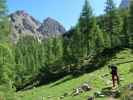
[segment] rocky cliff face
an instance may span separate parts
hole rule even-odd
[[[128,8],[129,2],[129,0],[122,0],[120,4],[120,8]]]
[[[21,36],[25,36],[29,35],[35,37],[39,39],[42,39],[49,36],[55,36],[62,35],[66,32],[64,27],[58,22],[55,20],[51,18],[49,18],[45,19],[43,23],[41,23],[34,18],[24,11],[15,11],[17,12],[13,13],[9,16],[11,20],[12,32],[11,36],[11,40],[16,43],[19,39]]]
[[[55,35],[59,36],[57,35],[62,35],[62,33],[65,33],[65,29],[60,23],[53,19],[49,17],[48,18],[44,20],[40,27],[38,29],[39,32],[43,34],[41,35],[53,36],[57,36]]]

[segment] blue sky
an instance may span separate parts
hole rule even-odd
[[[49,17],[53,18],[60,22],[66,29],[68,29],[76,24],[83,6],[85,0],[7,0],[7,2],[9,13],[13,12],[17,10],[24,10],[34,17],[35,18],[41,22],[46,18]],[[102,14],[105,6],[105,1],[107,0],[89,0],[92,7],[94,11],[93,13],[96,15]],[[121,0],[114,0],[118,6]]]

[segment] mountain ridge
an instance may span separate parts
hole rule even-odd
[[[42,23],[37,20],[32,16],[25,11],[23,10],[19,10],[15,12],[10,14],[9,17],[11,21],[12,30],[11,31],[11,36],[10,36],[12,41],[15,43],[18,41],[21,36],[25,36],[29,35],[37,38],[40,40],[51,36],[58,36],[63,35],[66,31],[66,30],[63,26],[63,25],[59,23],[59,22],[54,19],[50,17],[47,17]]]

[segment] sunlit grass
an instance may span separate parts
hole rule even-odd
[[[108,86],[106,83],[107,80],[111,80],[111,76],[109,74],[104,81],[101,77],[102,76],[111,72],[109,70],[107,66],[107,65],[111,63],[119,63],[127,61],[133,59],[133,54],[132,54],[130,49],[125,49],[127,50],[124,50],[119,53],[108,62],[107,62],[105,66],[100,69],[95,71],[91,73],[85,74],[79,77],[75,78],[71,78],[71,76],[68,76],[56,82],[52,83],[48,85],[43,86],[26,91],[20,92],[17,93],[17,96],[19,96],[20,100],[55,100],[60,100],[59,97],[60,97],[65,93],[71,94],[71,93],[73,90],[73,88],[76,88],[81,85],[85,82],[89,82],[92,88],[93,89],[89,92],[83,93],[81,95],[75,96],[68,96],[63,99],[64,100],[87,100],[88,96],[93,96],[93,94],[95,91],[99,91],[103,88],[107,87]],[[123,80],[121,82],[121,87],[126,85],[132,82],[133,82],[133,73],[129,72],[129,71],[133,66],[133,62],[129,63],[127,63],[118,65],[119,72],[120,76]],[[95,100],[109,100],[106,98],[98,98]],[[108,85],[110,86],[113,84]]]

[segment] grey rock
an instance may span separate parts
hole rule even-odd
[[[38,31],[44,35],[51,36],[57,36],[55,35],[59,36],[57,35],[62,35],[67,31],[65,29],[60,23],[53,19],[49,17],[48,18],[44,20],[44,21],[38,29]]]
[[[90,96],[89,96],[87,100],[94,100],[94,97]]]
[[[75,88],[77,89],[73,89],[72,96],[76,96],[80,94],[81,93],[83,93],[83,90],[80,88]]]
[[[39,32],[38,34],[37,30],[40,26],[42,24],[38,21],[34,19],[34,18],[24,11],[17,11],[13,13],[9,15],[9,16],[11,20],[11,36],[10,36],[12,41],[15,42],[17,42],[21,36],[25,36],[29,35],[32,36],[37,37],[39,36]]]
[[[132,83],[128,85],[129,90],[133,90],[133,83]]]
[[[94,96],[97,97],[105,97],[104,93],[103,95],[101,91],[98,91],[94,93]]]
[[[79,95],[81,93],[89,91],[92,89],[89,84],[85,83],[83,84],[77,88],[73,89],[72,95],[75,96]]]
[[[103,94],[100,92],[102,91],[98,91],[94,92],[95,97],[99,97],[99,95]]]
[[[26,11],[20,10],[22,11],[17,11],[9,15],[9,17],[11,21],[11,33],[10,37],[13,42],[16,43],[19,39],[20,37],[29,35],[34,37],[38,39],[39,40],[41,40],[47,37],[52,36],[56,36],[63,35],[66,31],[65,29],[60,23],[53,19],[48,17],[43,23],[41,23],[37,20],[31,16]]]
[[[91,86],[90,88],[89,84],[85,83],[80,87],[83,91],[87,92],[85,91],[90,91],[91,90]]]

